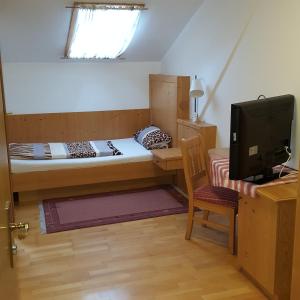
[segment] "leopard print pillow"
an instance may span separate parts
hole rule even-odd
[[[165,132],[161,130],[157,127],[152,125],[140,130],[134,135],[134,139],[139,143],[149,150],[157,149],[168,148],[168,147],[172,140],[171,136],[170,136]]]

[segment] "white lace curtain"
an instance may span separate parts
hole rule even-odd
[[[140,14],[139,10],[94,9],[80,8],[75,8],[73,18],[75,17],[73,31],[71,28],[71,34],[69,42],[69,48],[66,55],[71,58],[89,58],[112,59],[116,58],[122,54],[128,47],[135,33],[138,23]]]

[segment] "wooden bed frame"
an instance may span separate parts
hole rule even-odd
[[[12,182],[13,192],[19,192],[54,188],[84,185],[126,180],[134,180],[144,178],[163,177],[169,175],[175,175],[175,171],[164,171],[158,167],[151,161],[146,161],[144,162],[121,163],[119,164],[108,165],[93,167],[87,167],[71,169],[64,169],[45,171],[39,171],[23,173],[12,173]]]
[[[7,133],[8,143],[17,142],[23,143],[40,142],[64,142],[81,140],[129,138],[138,130],[152,123],[171,134],[174,146],[177,146],[177,118],[189,118],[189,92],[190,78],[173,76],[157,75],[149,75],[150,109],[125,110],[115,111],[38,114],[28,115],[6,115]],[[163,171],[151,161],[124,163],[109,165],[45,171],[18,173],[11,173],[12,191],[17,192],[31,191],[104,183],[143,179],[148,178],[161,178],[164,183],[167,175],[172,181],[176,171]]]

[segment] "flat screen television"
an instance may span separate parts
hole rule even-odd
[[[278,178],[278,173],[274,173],[273,168],[275,166],[284,163],[289,157],[291,138],[291,132],[294,110],[294,105],[295,99],[293,95],[285,95],[281,96],[233,104],[231,107],[231,123],[230,146],[229,178],[233,180],[246,180],[261,184]]]

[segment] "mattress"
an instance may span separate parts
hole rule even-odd
[[[113,145],[121,151],[123,155],[89,158],[66,159],[44,160],[11,160],[11,173],[22,173],[40,171],[45,171],[63,169],[74,169],[114,164],[134,162],[151,161],[152,159],[152,153],[134,140],[133,138],[128,138],[126,139],[122,139],[112,140]]]

